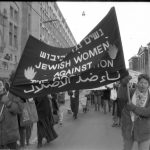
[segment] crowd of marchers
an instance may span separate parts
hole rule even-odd
[[[131,76],[129,75],[114,83],[112,88],[106,85],[104,89],[98,90],[91,90],[80,98],[81,90],[76,90],[68,91],[67,93],[70,99],[70,103],[69,108],[66,107],[64,98],[60,97],[60,93],[51,93],[47,95],[35,97],[35,98],[26,100],[17,96],[17,95],[12,94],[9,90],[13,77],[13,72],[8,82],[4,82],[3,80],[0,80],[0,149],[18,149],[25,148],[30,144],[30,140],[34,123],[38,124],[37,125],[37,148],[41,148],[43,145],[43,139],[46,139],[46,143],[49,143],[57,138],[58,136],[56,129],[54,127],[56,124],[62,126],[64,122],[64,115],[65,109],[70,115],[71,113],[74,120],[78,119],[79,105],[83,106],[82,107],[83,113],[90,113],[89,109],[94,108],[94,111],[100,111],[104,113],[104,115],[108,113],[112,113],[112,127],[120,127],[122,132],[123,142],[123,150],[132,150],[134,142],[138,142],[138,150],[149,150],[150,144],[150,95],[149,91],[150,79],[147,74],[139,74],[137,83],[133,87],[129,86]],[[38,118],[36,121],[32,121],[28,122],[25,120],[27,124],[22,124],[25,105],[27,102],[30,103],[35,104],[36,111]]]

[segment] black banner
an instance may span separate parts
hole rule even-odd
[[[25,98],[34,97],[43,94],[54,92],[59,92],[76,89],[85,89],[94,88],[114,82],[121,79],[123,76],[127,75],[124,59],[123,51],[122,46],[119,29],[116,14],[114,6],[99,24],[82,40],[79,44],[74,47],[66,48],[62,48],[54,47],[47,45],[31,36],[29,38],[26,45],[17,69],[11,89],[13,93]]]

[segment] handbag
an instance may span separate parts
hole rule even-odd
[[[38,117],[36,107],[34,101],[30,102],[27,100],[26,101],[23,105],[24,105],[23,108],[22,112],[20,116],[20,126],[23,126],[21,127],[32,125],[30,124],[34,123],[38,121]]]
[[[33,123],[38,122],[38,116],[36,106],[34,100],[33,100],[29,102],[28,101],[29,108],[30,106],[30,111],[31,115],[30,116]]]

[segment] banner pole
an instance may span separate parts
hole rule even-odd
[[[0,113],[0,118],[3,112],[4,107],[5,105],[3,103]]]
[[[131,102],[130,95],[129,87],[129,83],[127,83],[127,90],[128,100],[129,104]]]

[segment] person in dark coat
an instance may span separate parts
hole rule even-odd
[[[5,92],[4,96],[2,92],[0,98],[0,149],[17,149],[17,140],[21,139],[20,138],[18,123],[18,121],[17,114],[21,114],[23,106],[19,97],[16,96],[9,92],[9,83],[6,83],[5,86],[6,94]]]
[[[107,109],[106,111],[108,105],[109,113],[111,109],[110,98],[110,91],[111,91],[109,87],[108,89],[107,85],[105,90],[103,90],[102,100],[102,104],[104,112],[105,115],[107,113]]]
[[[39,120],[38,120],[37,124],[37,128],[38,142],[38,148],[42,146],[42,139],[45,138],[46,138],[48,144],[51,140],[52,141],[58,137],[57,133],[56,132],[53,127],[54,123],[52,112],[50,105],[49,99],[48,99],[47,95],[44,96],[36,97],[35,100],[35,102],[37,110]]]
[[[76,119],[77,119],[77,117],[79,106],[79,90],[74,90],[76,91],[69,91],[68,94],[70,97],[71,109],[73,113],[73,118]]]
[[[21,116],[21,114],[18,114],[18,123],[19,127],[20,139],[20,149],[22,146],[22,148],[26,145],[24,144],[29,145],[30,142],[29,141],[31,136],[33,125],[33,123],[32,123],[29,125],[25,126],[21,126],[20,122]],[[21,98],[19,99],[23,102],[21,103],[25,103],[27,101],[25,99]]]
[[[120,80],[120,84],[118,88],[117,94],[118,106],[118,115],[120,121],[121,119],[121,117],[122,111],[124,107],[127,103],[128,102],[127,99],[127,85],[132,77],[129,75],[125,77]]]
[[[55,93],[51,94],[52,98],[51,97],[52,106],[53,114],[58,115],[59,108],[58,105],[57,99],[57,95],[58,94]]]
[[[90,96],[91,94],[91,105],[95,104],[94,103],[94,91],[91,91]]]
[[[68,95],[70,96],[70,107],[72,112],[73,112],[72,105],[72,99],[73,93],[70,89],[70,91],[68,91]]]
[[[149,89],[150,85],[150,79],[148,75],[146,74],[140,74],[138,77],[138,81],[137,85],[135,89],[130,88],[128,94],[126,94],[126,100],[127,102],[123,108],[121,118],[121,128],[123,140],[123,150],[132,150],[134,142],[137,142],[138,148],[138,150],[149,150],[150,146],[150,93]],[[130,100],[129,98],[130,96]]]
[[[102,92],[99,90],[100,91],[96,90],[94,92],[94,99],[95,111],[99,110],[97,111],[101,110],[100,109],[101,100]]]

